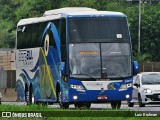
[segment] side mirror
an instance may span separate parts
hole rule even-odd
[[[137,83],[132,84],[137,87],[137,88],[141,86]]]
[[[133,73],[135,76],[138,72],[138,61],[133,61]]]
[[[61,67],[60,65],[61,69],[61,74],[65,74],[65,62],[61,62]]]

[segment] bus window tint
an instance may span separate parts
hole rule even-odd
[[[97,18],[70,18],[69,21],[69,40],[71,43],[78,42],[128,42],[129,40],[129,32],[128,30],[126,18],[120,17],[122,18],[114,17],[102,17],[104,18],[99,17]]]
[[[60,30],[60,34],[61,46],[61,53],[62,61],[65,62],[66,60],[66,20],[64,19],[61,20]]]
[[[31,47],[32,41],[32,25],[26,25],[28,26],[24,25],[26,26],[22,26],[18,28],[17,33],[18,33],[17,36],[18,39],[17,44],[18,42],[17,47],[19,49],[23,48],[27,48]]]

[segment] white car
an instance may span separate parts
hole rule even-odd
[[[160,103],[160,72],[143,72],[141,73],[140,73],[135,76],[134,75],[133,82],[133,87],[132,100],[128,102],[128,106],[131,107],[133,107],[135,102],[136,103],[140,104],[139,105],[139,107],[145,107],[146,104],[155,104]]]

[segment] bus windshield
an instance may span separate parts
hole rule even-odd
[[[71,75],[72,77],[81,78],[88,78],[88,76],[90,76],[94,78],[102,78],[103,74],[107,75],[107,78],[113,78],[126,77],[131,75],[131,67],[130,63],[131,59],[129,43],[76,43],[74,44],[69,44],[69,58]]]
[[[69,43],[73,43],[82,42],[82,43],[87,42],[92,42],[90,43],[97,42],[129,42],[129,34],[128,29],[127,22],[125,17],[98,17],[88,18],[82,17],[80,18],[70,18],[69,21],[69,33],[68,31],[69,37]]]

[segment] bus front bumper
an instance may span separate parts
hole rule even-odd
[[[131,98],[132,94],[132,90],[130,87],[129,89],[121,91],[117,90],[108,90],[104,91],[100,90],[92,90],[82,91],[84,92],[80,91],[77,91],[73,89],[70,89],[69,92],[69,102],[85,102],[100,103],[104,103],[112,101],[129,101],[133,98]]]

